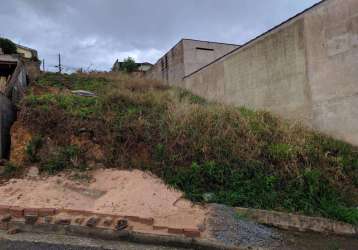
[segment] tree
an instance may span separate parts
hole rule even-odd
[[[1,38],[0,36],[0,47],[2,50],[4,54],[16,54],[17,52],[16,44],[11,41],[11,40],[5,38]]]
[[[132,57],[129,57],[126,59],[121,63],[120,70],[123,71],[130,73],[136,71],[138,68],[138,66],[135,61]]]

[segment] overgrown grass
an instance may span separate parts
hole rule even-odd
[[[265,112],[255,112],[245,108],[229,107],[211,103],[187,91],[163,86],[156,82],[122,76],[101,74],[91,75],[66,75],[46,74],[40,81],[41,86],[91,90],[98,94],[97,98],[80,97],[64,92],[57,94],[28,95],[22,103],[20,119],[33,133],[43,135],[50,138],[56,150],[47,157],[39,157],[39,163],[42,171],[53,173],[69,168],[81,168],[88,163],[81,149],[67,151],[68,147],[72,147],[70,138],[78,136],[81,130],[91,131],[91,139],[95,144],[100,145],[105,153],[101,163],[108,167],[136,168],[151,171],[162,178],[171,185],[184,191],[188,197],[195,201],[202,201],[208,196],[212,201],[231,205],[296,212],[312,215],[318,215],[358,224],[358,174],[358,152],[356,147],[308,130],[297,124],[291,124]]]
[[[55,174],[61,171],[68,169],[77,170],[82,171],[87,169],[87,167],[80,159],[81,150],[77,147],[73,145],[68,146],[59,148],[53,152],[41,163],[39,168],[40,172],[46,172],[50,174]]]

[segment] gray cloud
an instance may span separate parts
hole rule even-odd
[[[2,0],[0,11],[0,35],[8,37],[14,41],[37,49],[41,58],[45,58],[48,66],[56,65],[56,56],[59,51],[63,56],[63,63],[69,69],[81,67],[108,71],[116,58],[122,59],[128,56],[133,56],[139,61],[147,61],[154,62],[166,51],[182,38],[191,38],[241,44],[319,1],[320,0],[302,0],[298,1],[286,0],[153,0],[61,0]]]

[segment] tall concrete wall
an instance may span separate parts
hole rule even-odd
[[[305,17],[305,30],[307,61],[308,77],[312,93],[313,127],[317,128],[323,131],[336,136],[352,143],[358,144],[358,0],[332,0],[315,9]]]
[[[336,137],[358,145],[358,8],[358,0],[327,0],[252,41],[228,55],[185,78],[183,85],[197,94],[216,101],[224,103],[272,111],[286,118],[302,121],[307,125]]]
[[[183,40],[184,52],[184,70],[185,76],[190,74],[199,69],[207,65],[215,60],[220,57],[227,54],[240,46],[236,45],[211,42],[192,40]]]
[[[146,73],[146,77],[159,80],[172,85],[182,86],[184,76],[188,75],[213,61],[218,58],[230,52],[239,46],[237,45],[211,42],[194,40],[184,39],[177,44],[166,54]]]
[[[9,99],[7,97],[0,93],[0,159],[7,158],[9,157],[10,149],[10,140],[11,142],[10,134],[10,130],[11,126],[15,119],[16,113],[15,109],[13,105]]]
[[[184,50],[183,39],[170,50],[170,51],[157,61],[157,63],[144,75],[148,78],[159,80],[171,85],[179,85],[182,80],[185,74],[184,69]]]

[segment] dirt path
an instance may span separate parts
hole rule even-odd
[[[37,177],[33,178],[17,179],[11,180],[0,187],[1,204],[6,205],[31,207],[35,208],[46,207],[62,208],[95,212],[99,213],[121,215],[145,217],[151,217],[155,219],[155,224],[172,227],[195,228],[203,224],[207,213],[206,208],[192,204],[192,203],[182,198],[183,194],[173,189],[168,188],[160,179],[142,171],[97,170],[91,173],[93,177],[92,182],[85,184],[78,181],[71,180],[63,176],[59,176],[44,178]]]

